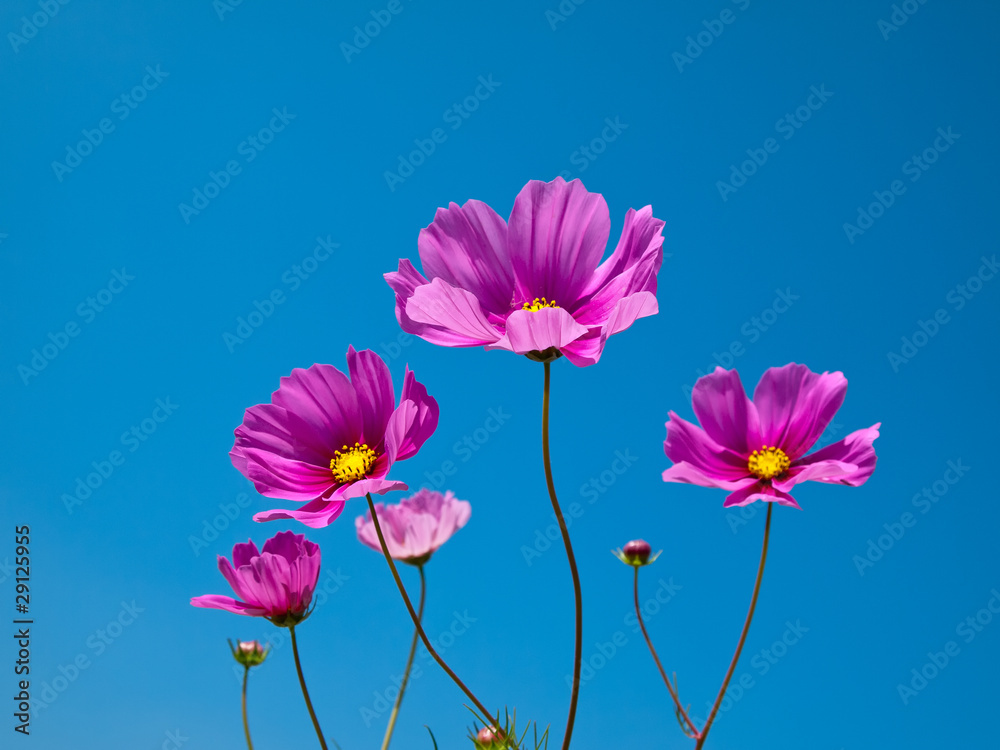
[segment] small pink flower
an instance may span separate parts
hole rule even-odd
[[[723,507],[740,506],[759,500],[800,508],[788,490],[807,480],[858,486],[866,482],[875,469],[877,459],[873,446],[881,423],[854,432],[839,441],[806,455],[827,427],[845,399],[847,380],[841,372],[815,374],[806,366],[792,363],[780,368],[769,368],[760,379],[751,402],[745,393],[737,371],[719,368],[698,380],[692,392],[692,404],[701,429],[670,412],[664,449],[674,464],[663,473],[663,480],[730,490]]]
[[[422,489],[394,505],[376,504],[376,510],[389,553],[394,559],[420,566],[459,529],[467,523],[471,514],[471,505],[467,502],[456,499],[450,490],[444,494],[426,489]],[[381,554],[382,549],[369,511],[364,515],[357,517],[355,523],[358,540]]]
[[[285,530],[265,542],[262,553],[252,541],[234,546],[232,563],[220,554],[218,567],[239,599],[221,595],[205,595],[192,598],[191,604],[197,607],[221,609],[241,615],[264,617],[279,626],[294,625],[306,618],[319,575],[321,554],[319,546],[301,536]]]

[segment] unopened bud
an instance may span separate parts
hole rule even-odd
[[[503,731],[491,726],[485,726],[477,732],[476,740],[477,748],[489,748],[500,747],[503,743],[502,739],[503,735]]]
[[[642,539],[629,541],[622,549],[612,551],[613,554],[624,563],[637,567],[646,565],[655,561],[662,551],[651,556],[651,545]]]
[[[230,641],[230,646],[233,656],[237,662],[248,668],[259,665],[266,659],[269,649],[262,647],[258,640],[252,641],[239,641],[235,647]]]

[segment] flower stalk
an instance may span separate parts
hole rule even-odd
[[[419,638],[419,630],[415,629],[407,662],[399,689],[388,723],[381,750],[387,750],[389,746],[405,691],[407,687],[411,670],[415,655]],[[421,622],[425,604],[426,588],[426,580],[423,565],[418,565],[421,586],[417,617]]]
[[[297,643],[296,634],[294,625],[289,625],[290,635],[296,669],[304,699],[314,727],[322,749],[328,750],[327,745],[314,710],[305,681],[301,665]]]

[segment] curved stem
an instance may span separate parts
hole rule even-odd
[[[750,606],[737,647],[719,693],[704,727],[696,744],[696,750],[701,750],[722,701],[739,658],[750,627],[760,589],[768,549],[769,533],[773,507],[773,503],[768,503],[763,543],[760,561]]]
[[[415,630],[412,640],[411,647],[397,697],[394,704],[388,723],[381,750],[387,750],[389,745],[405,690],[407,686],[418,643],[419,633]],[[422,564],[417,566],[420,574],[421,589],[417,617],[421,622],[425,603],[426,587],[424,568]]]
[[[582,629],[583,619],[581,586],[567,526],[557,499],[552,473],[549,449],[549,403],[551,368],[551,362],[544,362],[544,382],[542,416],[542,437],[543,459],[548,490],[553,509],[563,538],[573,582],[575,602],[575,641],[573,678],[569,712],[562,750],[569,749],[575,718],[579,693],[582,656]]]
[[[253,745],[251,739],[248,723],[247,710],[247,687],[249,670],[249,666],[245,666],[245,671],[242,689],[242,715],[243,723],[248,749],[249,750],[253,750]]]
[[[327,750],[327,746],[313,707],[306,685],[300,661],[295,631],[295,625],[289,626],[294,658],[300,684],[305,701],[308,710],[321,746],[323,750]]]
[[[640,566],[634,566],[634,601],[637,618],[648,647],[670,694],[676,706],[678,714],[687,724],[696,739],[701,735],[681,704],[679,697],[664,669],[652,643],[643,620],[640,605],[638,590],[638,579]]]
[[[420,638],[428,652],[446,673],[465,694],[481,713],[483,717],[500,727],[499,718],[494,719],[492,715],[464,683],[444,661],[431,644],[421,624],[420,618],[415,611],[400,577],[394,561],[388,550],[371,494],[367,492],[366,496],[374,526],[385,558],[388,563],[394,579]]]

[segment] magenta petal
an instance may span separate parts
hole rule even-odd
[[[253,516],[254,521],[261,522],[288,519],[299,521],[312,528],[320,528],[328,526],[340,516],[346,503],[336,495],[334,498],[329,500],[320,498],[309,503],[297,509],[274,509],[257,513]]]
[[[690,482],[704,486],[717,487],[724,489],[735,489],[737,485],[741,486],[749,474],[746,460],[732,451],[716,442],[702,429],[678,416],[675,412],[671,411],[666,425],[667,437],[664,443],[664,450],[667,457],[675,463],[685,463],[706,478],[706,482],[698,481]],[[686,469],[672,473],[668,479],[665,473],[664,481],[692,481],[687,479],[673,478],[690,474],[690,470]]]
[[[790,495],[762,482],[755,482],[730,494],[724,503],[723,507],[730,507],[747,505],[757,500],[768,502],[775,502],[790,507],[801,509],[795,499]]]
[[[398,446],[394,460],[403,460],[415,455],[423,444],[433,433],[438,425],[439,413],[439,408],[436,400],[429,396],[425,387],[416,378],[413,372],[407,367],[404,378],[404,382],[400,400],[401,404],[405,401],[411,401],[416,408],[416,412],[410,417],[410,421],[404,425],[401,442]]]
[[[733,491],[756,482],[753,477],[748,477],[738,480],[721,480],[717,477],[708,475],[701,469],[693,464],[681,460],[662,472],[662,481],[690,484],[710,488],[717,488]]]
[[[504,314],[509,310],[514,288],[513,276],[507,252],[507,225],[487,204],[477,200],[471,200],[461,207],[452,202],[448,209],[438,209],[433,223],[421,231],[418,238],[418,249],[424,271],[430,279],[441,278],[452,286],[471,291],[486,309],[498,314]]]
[[[312,427],[315,434],[328,435],[333,444],[353,443],[362,432],[362,417],[357,395],[347,376],[331,365],[315,364],[307,369],[295,368],[290,375],[281,378],[279,389],[272,394],[272,403],[283,408]]]
[[[577,323],[567,311],[561,308],[543,308],[537,311],[519,310],[511,314],[506,320],[506,332],[503,338],[485,349],[501,348],[510,350],[518,354],[524,354],[534,351],[543,351],[551,347],[562,348],[588,333],[586,328]]]
[[[398,266],[398,271],[382,274],[386,281],[397,295],[404,300],[412,296],[416,288],[429,283],[429,279],[425,278],[413,265],[409,259],[400,259]]]
[[[761,434],[764,444],[781,448],[793,461],[805,454],[820,437],[844,401],[848,382],[841,372],[815,374],[806,366],[792,363],[779,368],[770,368],[764,373],[755,390],[753,400],[759,414]]]
[[[699,378],[692,391],[692,407],[703,429],[717,443],[728,448],[745,458],[762,446],[757,410],[745,393],[737,371],[717,367],[713,373]]]
[[[334,478],[329,468],[314,465],[255,449],[247,449],[245,453],[247,458],[248,475],[259,493],[272,498],[302,501],[308,501],[326,494],[334,485]]]
[[[589,329],[585,335],[560,348],[561,353],[574,365],[578,367],[583,367],[595,364],[600,360],[606,340],[599,328],[595,327]]]
[[[192,606],[204,608],[211,608],[224,610],[232,613],[250,616],[262,616],[266,614],[266,610],[257,606],[252,606],[239,601],[232,598],[220,595],[201,595],[203,596],[193,597],[190,602]]]
[[[597,269],[586,290],[588,294],[593,293],[644,259],[652,257],[656,259],[653,271],[652,288],[647,291],[656,291],[655,273],[659,271],[662,260],[662,246],[664,239],[661,233],[666,222],[653,217],[651,206],[646,206],[638,211],[631,209],[627,212],[619,241],[614,251]]]
[[[873,445],[874,440],[878,438],[881,423],[877,423],[871,427],[855,431],[842,440],[827,446],[793,463],[782,482],[776,483],[783,487],[790,487],[796,483],[808,480],[857,486],[865,483],[875,469],[877,458]]]
[[[249,448],[262,450],[284,456],[294,456],[311,463],[322,463],[329,460],[332,451],[345,441],[335,442],[337,437],[283,408],[270,403],[256,405],[246,410],[242,424],[236,429],[234,451],[239,453],[244,475],[247,476],[245,451]]]
[[[351,382],[356,394],[361,412],[363,429],[361,442],[365,443],[374,449],[378,447],[383,437],[385,426],[395,406],[395,398],[391,376],[388,367],[378,355],[369,350],[355,351],[352,345],[348,347],[347,359]]]
[[[508,225],[508,245],[518,294],[522,301],[544,296],[566,307],[579,297],[595,270],[605,249],[610,231],[610,222],[607,205],[602,195],[588,192],[578,179],[568,183],[559,177],[549,183],[532,180],[521,190],[515,201]]]
[[[495,341],[501,336],[488,321],[476,296],[467,290],[454,287],[441,279],[434,279],[431,283],[417,288],[414,293],[406,302],[405,313],[415,323],[433,326],[438,342],[426,336],[433,331],[422,331],[418,334],[434,343],[449,342],[445,345],[466,346],[478,346]]]

